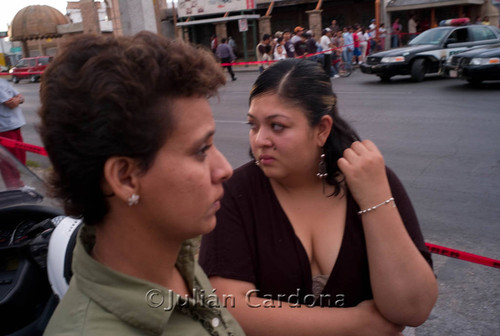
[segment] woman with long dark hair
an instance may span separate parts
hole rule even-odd
[[[436,300],[437,286],[431,263],[412,205],[401,183],[393,172],[385,166],[382,154],[370,140],[362,140],[347,122],[338,115],[337,101],[328,76],[318,64],[305,60],[285,60],[272,66],[258,77],[251,91],[248,115],[250,148],[254,160],[235,170],[232,178],[224,183],[225,191],[216,229],[203,238],[200,256],[200,263],[220,295],[235,295],[236,306],[230,308],[248,335],[398,335],[405,326],[418,326],[426,320]]]

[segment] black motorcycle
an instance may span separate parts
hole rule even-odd
[[[47,195],[47,188],[42,180],[13,157],[4,147],[0,146],[0,313],[0,335],[18,336],[42,334],[55,308],[67,289],[71,273],[71,259],[80,220],[64,216],[61,206]]]

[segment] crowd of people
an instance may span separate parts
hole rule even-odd
[[[383,50],[387,33],[383,23],[379,26],[377,38],[375,20],[373,19],[368,27],[357,24],[340,28],[336,20],[332,20],[331,25],[323,29],[321,37],[317,37],[312,30],[306,30],[303,26],[298,26],[293,29],[293,32],[287,29],[283,31],[278,31],[272,35],[265,33],[256,48],[257,61],[276,61],[288,58],[307,58],[322,63],[324,69],[332,78],[338,78],[338,65],[340,60],[349,65],[363,63],[368,55],[373,52]],[[267,68],[270,64],[262,63],[259,67],[260,72]]]
[[[367,27],[359,24],[342,27],[338,25],[336,20],[332,20],[331,25],[323,29],[320,37],[315,36],[313,30],[307,30],[301,26],[297,26],[292,31],[287,29],[270,34],[264,34],[256,49],[257,61],[263,61],[282,60],[288,58],[304,57],[323,62],[325,70],[333,77],[338,73],[337,65],[340,57],[345,63],[354,64],[363,63],[368,55],[374,52],[385,50],[386,40],[390,36],[390,48],[397,48],[412,40],[421,32],[430,28],[430,22],[425,19],[419,20],[415,14],[411,14],[407,23],[407,31],[404,31],[400,18],[396,18],[390,27],[390,31],[386,28],[384,23],[379,23],[378,34],[374,18]],[[489,25],[489,17],[482,18],[478,16],[474,21],[475,24]],[[265,64],[260,66],[260,72],[269,66]],[[333,62],[329,70],[327,70],[329,62]]]
[[[474,24],[490,25],[489,17],[488,16],[484,16],[482,19],[480,16],[476,16],[475,21],[474,19]]]

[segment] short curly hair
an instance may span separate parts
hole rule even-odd
[[[41,106],[39,113],[42,121],[38,129],[53,166],[53,173],[49,181],[54,195],[62,200],[66,213],[75,216],[82,216],[87,224],[93,225],[101,221],[110,208],[101,187],[104,164],[109,157],[124,156],[136,159],[144,173],[149,169],[158,151],[168,138],[175,126],[175,118],[171,110],[171,99],[186,97],[209,97],[217,94],[217,89],[225,83],[225,76],[210,51],[179,41],[173,41],[153,33],[142,32],[134,36],[120,37],[108,37],[96,35],[83,35],[76,37],[67,44],[43,74],[40,90]]]

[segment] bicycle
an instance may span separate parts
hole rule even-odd
[[[350,76],[354,70],[353,65],[349,64],[346,64],[342,59],[342,57],[338,57],[338,58],[332,61],[332,64],[338,71],[339,76],[345,78]],[[336,68],[335,65],[338,64],[338,65]]]

